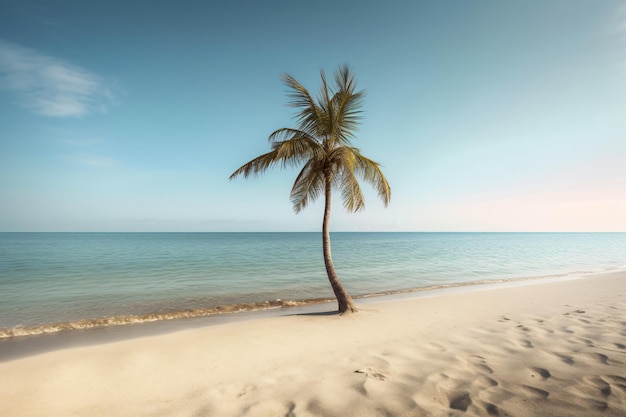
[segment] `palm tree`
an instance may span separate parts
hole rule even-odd
[[[337,300],[339,313],[357,312],[355,304],[337,276],[331,255],[330,230],[331,192],[334,187],[339,190],[345,208],[349,213],[364,209],[364,199],[357,177],[371,184],[387,207],[391,194],[390,187],[377,162],[365,157],[351,143],[361,117],[364,91],[356,91],[356,81],[349,65],[339,66],[334,78],[334,88],[329,88],[325,73],[321,71],[322,84],[318,100],[314,100],[306,88],[290,75],[283,74],[282,79],[289,89],[290,106],[298,109],[296,114],[297,128],[280,128],[268,136],[272,150],[243,165],[231,175],[230,180],[242,174],[245,179],[252,174],[257,175],[279,163],[283,168],[303,165],[292,187],[290,198],[296,214],[323,194],[325,200],[322,234],[324,259],[327,275]]]

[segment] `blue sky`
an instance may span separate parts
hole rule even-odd
[[[392,188],[391,206],[384,208],[366,183],[366,211],[347,215],[336,198],[331,229],[343,231],[626,231],[626,3],[619,1],[385,1],[54,1],[0,1],[0,231],[316,231],[321,229],[322,201],[295,215],[288,197],[297,170],[274,170],[256,179],[228,181],[229,175],[242,164],[268,150],[267,137],[275,129],[294,125],[279,74],[287,71],[313,92],[318,90],[320,68],[331,75],[340,64],[349,63],[367,94],[364,119],[354,143],[365,155],[381,163]]]

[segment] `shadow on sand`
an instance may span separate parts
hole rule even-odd
[[[326,316],[339,315],[339,311],[335,310],[331,310],[333,311],[310,312],[306,313],[300,313],[286,314],[286,316]]]

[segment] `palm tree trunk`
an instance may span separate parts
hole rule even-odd
[[[331,182],[329,176],[326,176],[325,193],[325,206],[323,222],[323,251],[325,266],[330,283],[338,302],[338,309],[340,314],[357,312],[358,310],[350,295],[340,281],[335,270],[333,261],[332,260],[330,238],[330,219],[331,197]]]

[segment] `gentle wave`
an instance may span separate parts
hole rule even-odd
[[[300,307],[336,301],[334,298],[313,298],[300,300],[286,300],[278,299],[270,301],[225,305],[208,308],[200,308],[169,312],[155,313],[140,315],[131,315],[90,319],[28,327],[17,327],[0,329],[0,339],[56,333],[75,330],[79,330],[147,323],[161,321],[214,316],[247,312],[252,312],[284,308]],[[534,281],[583,276],[597,273],[600,271],[581,271],[565,274],[509,279],[484,280],[480,281],[433,285],[425,287],[402,289],[365,294],[353,296],[354,299],[367,299],[377,297],[423,292],[449,288],[469,287],[484,285]],[[603,270],[604,274],[611,271]]]
[[[295,301],[277,299],[273,301],[267,301],[260,303],[249,303],[219,306],[208,308],[201,308],[172,312],[155,313],[140,315],[132,315],[102,318],[86,319],[70,322],[48,324],[30,327],[19,327],[0,329],[0,339],[12,338],[14,337],[56,333],[64,331],[89,329],[105,327],[147,323],[159,321],[212,316],[235,313],[267,310],[276,308],[302,306],[332,301],[329,299],[315,299]]]

